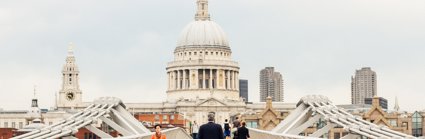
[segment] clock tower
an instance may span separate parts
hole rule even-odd
[[[71,42],[68,49],[68,54],[66,58],[66,63],[63,67],[62,72],[62,89],[59,91],[58,106],[59,109],[75,109],[79,107],[84,107],[82,101],[82,92],[79,87],[79,72],[77,64],[76,65],[75,60],[73,48],[73,44]]]

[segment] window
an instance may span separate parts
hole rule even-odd
[[[198,88],[203,88],[203,83],[202,79],[199,79]]]
[[[22,129],[23,127],[23,123],[21,122],[19,122],[19,129]]]
[[[168,116],[167,115],[163,115],[163,120],[168,120]]]
[[[8,128],[8,122],[4,122],[4,127],[7,128]]]
[[[171,115],[170,118],[172,120],[174,120],[174,115]]]
[[[390,119],[392,120],[389,120],[391,126],[396,127],[397,127],[397,121],[394,119]]]
[[[344,132],[343,131],[342,136],[346,136],[348,133],[349,132]]]
[[[403,122],[402,125],[402,127],[408,127],[408,123],[407,122]]]
[[[334,133],[334,139],[339,139],[341,137],[340,134],[341,133]]]
[[[17,128],[15,126],[15,122],[12,122],[12,128]]]
[[[159,121],[159,115],[155,115],[154,119],[156,120],[154,121]]]

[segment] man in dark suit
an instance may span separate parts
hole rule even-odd
[[[249,131],[246,127],[246,123],[245,122],[241,122],[241,128],[240,126],[237,130],[238,139],[248,139],[250,138]]]
[[[201,139],[224,139],[224,135],[223,132],[221,125],[217,124],[214,123],[214,117],[215,117],[214,113],[209,113],[208,116],[208,123],[201,126],[198,133],[198,138]]]

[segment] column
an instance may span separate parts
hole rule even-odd
[[[232,80],[233,78],[233,86],[232,86],[234,91],[235,89],[236,91],[236,71],[231,72],[234,74],[232,74],[233,76]]]
[[[177,89],[181,89],[180,86],[180,82],[181,84],[180,79],[180,70],[177,70]]]
[[[168,78],[168,89],[166,90],[170,90],[171,86],[171,72],[167,72]]]
[[[182,84],[183,82],[182,86],[182,89],[186,89],[186,70],[182,70],[183,77]]]
[[[170,90],[173,90],[174,88],[173,84],[174,80],[174,76],[173,73],[175,72],[171,71],[170,72]]]
[[[209,76],[209,87],[211,90],[213,86],[212,85],[212,69],[210,69]]]
[[[172,80],[172,87],[174,91],[177,87],[176,86],[176,80],[177,76],[176,78],[176,72],[174,71],[172,71],[172,77],[173,75]]]
[[[205,69],[202,69],[203,75],[202,81],[202,85],[203,89],[206,89],[205,82],[206,77],[205,76]]]
[[[192,74],[194,74],[194,72],[193,69],[191,69],[188,71],[189,72],[189,84],[188,87],[190,89],[193,88],[192,84],[196,83],[192,80],[193,78],[192,78]],[[196,77],[196,76],[195,76]],[[196,78],[195,79],[196,79]]]
[[[230,71],[230,89],[233,90],[234,88],[233,89],[234,81],[233,71]]]
[[[219,69],[216,69],[215,76],[216,74],[215,79],[215,86],[217,89],[221,89],[219,87]]]
[[[236,90],[239,90],[239,72],[236,72],[236,78],[235,76],[236,80]]]
[[[230,70],[227,70],[226,72],[227,80],[226,78],[227,85],[226,89],[230,89]]]

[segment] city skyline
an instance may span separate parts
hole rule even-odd
[[[423,85],[425,75],[423,61],[425,24],[425,10],[419,7],[425,6],[423,1],[374,3],[362,5],[367,2],[338,2],[332,1],[308,3],[304,2],[272,1],[267,3],[254,1],[229,1],[218,0],[210,4],[212,18],[222,26],[230,38],[234,59],[240,63],[241,78],[250,80],[250,97],[254,102],[258,102],[258,71],[266,66],[273,66],[279,69],[285,77],[285,101],[294,103],[307,94],[319,94],[328,96],[336,104],[350,104],[350,77],[356,69],[367,66],[373,68],[379,75],[378,95],[389,100],[389,109],[393,108],[395,95],[398,97],[401,110],[421,110],[425,108],[420,102],[425,96]],[[60,89],[61,79],[61,69],[65,60],[68,42],[74,42],[76,59],[80,69],[80,87],[83,92],[83,101],[87,102],[102,96],[116,96],[127,102],[156,102],[165,101],[166,81],[165,68],[167,61],[172,60],[172,51],[176,45],[177,37],[184,25],[193,20],[194,10],[192,1],[176,2],[172,1],[167,3],[153,1],[127,2],[118,3],[105,2],[87,14],[86,11],[97,6],[98,2],[88,2],[78,1],[70,3],[50,2],[47,8],[41,3],[22,5],[17,2],[0,2],[0,24],[0,63],[2,63],[0,77],[0,91],[2,95],[11,94],[13,99],[2,97],[0,101],[0,108],[11,110],[28,108],[33,95],[33,84],[37,85],[40,107],[47,108],[54,105],[54,95]],[[236,6],[242,12],[228,12]],[[316,8],[315,4],[320,6],[335,5],[326,8]],[[172,23],[162,23],[172,18]],[[263,10],[252,10],[255,6]],[[148,14],[153,12],[159,12],[153,16]],[[360,52],[363,57],[357,57]],[[240,25],[247,22],[251,24]],[[339,14],[334,11],[343,12]]]

